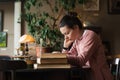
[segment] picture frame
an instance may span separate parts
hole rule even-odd
[[[120,14],[120,0],[108,0],[108,14]]]
[[[0,47],[3,47],[1,48],[6,47],[7,47],[7,32],[0,32]]]
[[[3,31],[3,12],[4,11],[0,10],[0,31]]]
[[[86,0],[88,1],[84,1],[83,6],[84,11],[99,11],[99,6],[100,0]]]

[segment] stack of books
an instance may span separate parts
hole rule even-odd
[[[37,64],[35,64],[35,68],[70,68],[71,67],[70,64],[69,65],[67,61],[66,54],[64,53],[45,53],[41,54],[41,57],[39,58],[37,58]]]

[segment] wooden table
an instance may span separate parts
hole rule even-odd
[[[89,73],[90,75],[91,69],[88,67],[79,68],[77,67],[74,67],[70,68],[45,68],[37,69],[31,68],[19,70],[16,70],[16,77],[17,79],[15,80],[90,80]],[[14,56],[14,58],[30,58],[27,56]]]
[[[25,56],[12,56],[12,59],[16,60],[17,59],[27,59],[31,58],[31,56],[27,56],[23,55]]]
[[[90,78],[88,76],[91,70],[90,68],[54,68],[50,69],[52,68],[49,68],[45,69],[47,68],[43,69],[36,69],[28,68],[30,69],[26,69],[18,70],[16,72],[16,76],[17,80],[90,80]]]

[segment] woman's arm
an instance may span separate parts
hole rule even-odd
[[[69,54],[67,55],[68,61],[70,64],[74,65],[81,66],[85,65],[88,60],[89,60],[93,53],[94,54],[95,53],[97,49],[99,44],[99,40],[97,36],[97,34],[93,33],[89,33],[88,35],[84,36],[82,40],[81,40],[79,44],[76,43],[76,46],[77,50],[76,52],[76,48],[75,50],[73,45],[73,48],[69,51],[70,55]],[[77,51],[77,54],[78,55],[73,55],[76,54]]]

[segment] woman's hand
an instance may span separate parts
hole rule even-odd
[[[73,42],[74,41],[67,38],[65,38],[63,47],[68,48],[70,47]]]

